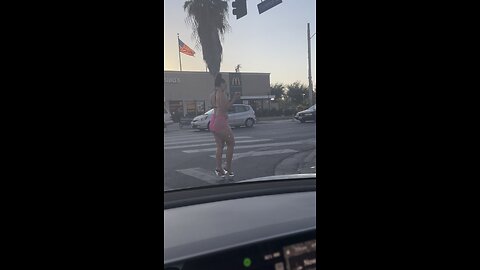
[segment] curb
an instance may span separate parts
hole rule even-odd
[[[169,125],[168,124],[166,128],[164,128],[164,132],[169,132],[185,130],[192,130],[192,128],[185,127],[181,128],[179,127],[178,123],[172,123],[174,124]]]
[[[293,119],[293,116],[289,117],[264,117],[266,118],[257,117],[257,121],[267,121],[282,120],[286,120]]]
[[[256,125],[257,124],[264,124],[285,122],[292,122],[296,121],[292,118],[287,118],[289,119],[279,119],[263,120],[258,121],[257,119]]]

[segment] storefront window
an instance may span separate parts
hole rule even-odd
[[[205,107],[205,101],[197,101],[197,110],[196,114],[198,115],[203,114],[206,112]]]
[[[183,102],[179,100],[171,100],[173,101],[169,101],[169,108],[171,113],[175,112],[175,114],[179,114],[183,116]]]
[[[185,101],[187,112],[186,111],[188,117],[189,116],[196,116],[196,102],[194,101]]]

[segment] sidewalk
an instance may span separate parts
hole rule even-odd
[[[257,120],[256,123],[259,123],[267,121],[284,120],[290,120],[294,121],[293,118],[294,120],[293,116],[273,116],[271,117],[257,117],[256,120]]]

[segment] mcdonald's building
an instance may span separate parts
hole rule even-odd
[[[211,74],[206,72],[184,71],[164,71],[164,103],[171,112],[175,112],[185,116],[195,116],[203,113],[211,109],[211,106],[209,98],[214,89],[214,79]],[[233,73],[221,72],[222,76],[227,83],[227,93],[232,94],[235,92],[240,92],[242,98],[237,102],[253,106],[253,110],[269,108],[272,96],[270,94],[270,73],[245,73],[243,72]]]

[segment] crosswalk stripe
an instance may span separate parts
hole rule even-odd
[[[172,146],[164,147],[164,150],[168,150],[185,148],[198,147],[203,146],[216,145],[216,143],[214,142],[212,143],[198,144],[182,145],[176,146]],[[249,140],[239,141],[235,141],[236,144],[241,143],[249,143],[260,142],[271,141],[271,139],[258,139],[254,140]]]
[[[213,136],[212,136],[208,138],[202,138],[194,140],[186,139],[178,140],[164,141],[164,146],[175,145],[189,143],[208,142],[213,142],[214,140]],[[239,137],[235,137],[235,139],[249,139],[253,137],[245,136],[237,136]]]
[[[280,150],[276,150],[258,151],[254,151],[239,153],[234,153],[233,156],[233,160],[246,157],[255,157],[269,155],[273,155],[289,153],[295,153],[299,152],[297,150],[289,149],[282,149]],[[216,156],[214,155],[209,156],[215,158]],[[226,156],[224,153],[223,158],[226,158]]]
[[[187,139],[204,138],[211,138],[215,137],[211,134],[193,134],[191,135],[184,135],[178,136],[164,137],[164,140],[176,140]]]
[[[200,168],[188,168],[190,169],[185,169],[177,170],[177,172],[190,176],[209,183],[212,184],[218,184],[221,179],[222,178],[218,177],[214,174],[214,170],[210,171]]]
[[[262,144],[257,144],[241,146],[235,146],[235,149],[254,148],[265,147],[269,147],[284,146],[288,145],[305,144],[305,142],[300,141],[296,141],[294,142],[272,143]],[[186,150],[185,150],[181,152],[188,153],[192,153],[205,152],[216,151],[216,148],[208,148],[204,149]]]

